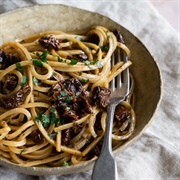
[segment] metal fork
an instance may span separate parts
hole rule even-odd
[[[129,93],[130,84],[129,69],[127,68],[119,75],[114,79],[111,82],[111,93],[107,110],[106,126],[104,138],[103,145],[101,152],[101,153],[94,166],[94,167],[91,180],[102,180],[100,179],[107,180],[116,180],[118,179],[117,170],[117,166],[114,158],[112,152],[112,136],[111,138],[112,131],[112,127],[114,116],[115,109],[118,104],[126,98],[126,97]],[[123,51],[118,48],[112,56],[112,60],[111,61],[112,67],[113,67],[115,63],[120,61],[127,62],[127,57],[124,51]]]

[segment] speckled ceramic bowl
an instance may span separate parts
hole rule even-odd
[[[131,58],[133,62],[133,65],[130,70],[135,80],[135,94],[136,98],[135,111],[137,115],[137,123],[133,135],[122,145],[114,151],[115,154],[119,154],[123,151],[135,141],[139,138],[152,121],[152,117],[159,103],[161,95],[161,82],[160,73],[158,68],[153,58],[143,44],[132,34],[126,29],[121,26],[110,19],[101,15],[83,10],[75,8],[62,5],[34,5],[36,6],[27,7],[23,8],[3,14],[0,17],[1,20],[0,43],[15,39],[15,38],[36,33],[39,32],[49,30],[53,30],[72,31],[86,28],[90,26],[97,25],[102,25],[112,30],[116,29],[120,29],[122,34],[125,38],[126,44],[132,53]],[[83,163],[85,164],[76,165],[65,167],[24,167],[10,162],[0,157],[0,164],[8,167],[19,172],[34,175],[57,175],[75,173],[84,171],[93,168],[94,161]]]

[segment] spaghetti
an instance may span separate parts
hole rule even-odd
[[[106,122],[106,110],[108,103],[108,99],[110,95],[109,82],[125,69],[131,65],[131,61],[124,63],[118,63],[113,67],[111,67],[111,56],[118,47],[130,57],[130,52],[124,43],[121,35],[118,31],[112,32],[101,26],[97,26],[80,33],[65,33],[61,31],[49,31],[32,35],[21,39],[17,39],[3,44],[0,48],[0,131],[0,152],[1,156],[14,163],[20,164],[24,166],[63,166],[77,164],[96,158],[100,152],[103,140]],[[113,148],[117,147],[132,135],[135,125],[135,114],[133,108],[133,80],[131,77],[131,86],[130,93],[126,100],[118,105],[115,112],[112,137],[113,141]]]

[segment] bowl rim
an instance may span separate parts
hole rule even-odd
[[[39,7],[58,6],[60,8],[64,7],[67,8],[71,7],[70,8],[82,11],[83,13],[88,12],[92,14],[104,17],[108,20],[112,21],[123,28],[126,31],[133,36],[136,40],[145,50],[151,58],[153,61],[155,67],[156,65],[156,68],[158,72],[160,84],[159,83],[159,88],[160,92],[159,93],[159,97],[155,107],[154,111],[149,119],[150,119],[147,124],[143,127],[141,131],[137,133],[137,135],[131,139],[122,146],[121,145],[121,149],[116,148],[118,149],[113,150],[113,153],[116,155],[123,151],[129,147],[136,141],[137,141],[152,122],[154,115],[157,111],[160,105],[162,97],[162,88],[163,90],[162,83],[162,75],[160,69],[156,60],[151,54],[144,44],[141,42],[139,38],[126,28],[109,17],[100,13],[87,10],[81,8],[75,7],[68,5],[53,3],[55,4],[48,3],[46,4],[39,4],[29,5],[22,7],[17,8],[4,13],[0,14],[0,18],[21,11],[22,9],[26,9]],[[94,164],[95,160],[91,160],[83,163],[81,164],[74,165],[63,167],[27,167],[11,162],[6,159],[2,157],[0,157],[0,165],[10,168],[22,173],[32,175],[62,175],[75,173],[82,172],[92,169],[92,168]],[[59,172],[63,172],[64,173],[59,173]],[[17,170],[17,168],[21,168],[19,169]]]

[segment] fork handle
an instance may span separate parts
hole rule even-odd
[[[116,108],[116,104],[114,103],[111,104],[111,102],[107,108],[106,126],[104,137],[103,145],[101,153],[102,153],[108,149],[108,150],[112,155],[112,128],[114,116],[115,108]]]
[[[117,104],[110,104],[108,107],[107,111],[106,126],[106,130],[105,132],[103,145],[100,156],[99,157],[96,161],[96,163],[95,163],[92,175],[92,180],[101,180],[99,179],[108,180],[117,180],[117,166],[114,158],[112,154],[112,136],[111,138],[112,130],[112,126],[114,117],[114,113],[116,105]]]

